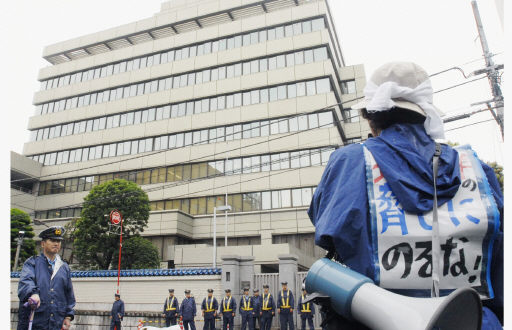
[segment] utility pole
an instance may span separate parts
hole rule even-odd
[[[504,101],[500,86],[500,75],[498,70],[498,66],[495,65],[488,47],[487,41],[480,16],[476,0],[472,0],[471,3],[482,48],[486,66],[485,70],[478,70],[486,73],[489,81],[497,114],[497,122],[500,127],[502,138],[504,137]]]
[[[13,271],[16,271],[18,267],[19,256],[25,233],[24,231],[19,231],[18,235],[17,244],[17,248],[15,257],[15,261]]]

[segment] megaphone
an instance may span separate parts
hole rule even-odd
[[[340,264],[323,257],[314,263],[307,275],[305,281],[305,286],[308,293],[317,293],[331,297],[331,307],[338,313],[348,319],[357,321],[372,329],[385,330],[405,329],[410,330],[429,330],[433,329],[450,330],[480,330],[482,321],[482,305],[478,294],[473,288],[459,288],[446,297],[436,298],[414,298],[393,293],[377,286],[368,278]]]

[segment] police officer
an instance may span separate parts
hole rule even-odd
[[[179,303],[177,298],[174,295],[174,289],[169,289],[169,295],[164,302],[163,313],[164,318],[165,316],[166,326],[167,327],[177,324],[178,310]]]
[[[275,305],[274,300],[272,296],[269,292],[269,285],[263,285],[264,291],[262,298],[261,311],[260,313],[261,317],[261,324],[262,330],[270,330],[271,328],[272,320],[275,314]]]
[[[110,316],[111,322],[110,330],[121,330],[121,322],[124,316],[124,302],[120,299],[120,295],[116,293],[115,296],[115,300],[112,307]]]
[[[182,302],[180,308],[180,317],[183,321],[183,327],[185,330],[189,330],[189,326],[191,330],[196,330],[194,318],[196,315],[197,310],[196,309],[196,305],[194,297],[191,297],[191,290],[185,290],[186,297]]]
[[[213,297],[213,289],[208,289],[208,297],[204,299],[201,306],[202,312],[204,319],[204,325],[203,330],[215,330],[215,319],[217,315],[218,303],[215,297]]]
[[[64,262],[58,254],[65,230],[62,226],[54,226],[46,229],[40,233],[42,253],[38,256],[34,256],[25,261],[22,270],[18,287],[18,295],[20,303],[19,308],[19,317],[18,330],[24,330],[28,328],[31,309],[23,306],[30,298],[37,308],[34,314],[33,325],[33,329],[57,330],[64,329],[69,329],[75,313],[74,308],[75,304],[75,300],[71,278],[71,272],[68,264]]]
[[[283,289],[278,293],[277,302],[277,306],[280,320],[281,330],[287,330],[288,328],[292,330],[294,329],[293,318],[293,314],[294,298],[292,293],[287,287],[287,281],[281,283]]]
[[[259,289],[255,288],[253,291],[254,312],[253,315],[253,328],[256,329],[256,321],[258,324],[258,330],[261,329],[261,324],[260,315],[262,302],[262,298],[259,294]]]
[[[243,291],[243,295],[240,300],[240,304],[239,311],[242,317],[242,321],[241,330],[245,330],[248,324],[249,330],[253,330],[253,321],[254,305],[252,297],[249,296],[249,288],[244,288]]]
[[[310,330],[314,330],[313,317],[314,317],[315,309],[314,304],[309,302],[305,303],[302,303],[306,297],[307,293],[306,289],[304,288],[303,287],[303,292],[301,296],[299,297],[298,302],[297,309],[301,319],[301,329],[304,330],[306,329],[306,322],[308,322]]]
[[[234,318],[236,314],[236,301],[231,296],[231,290],[229,289],[225,289],[226,295],[223,299],[220,308],[220,312],[222,313],[223,319],[223,330],[227,330],[227,326],[229,325],[229,330],[234,329]]]

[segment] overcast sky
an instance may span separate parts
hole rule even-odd
[[[422,1],[400,0],[330,0],[331,7],[345,59],[347,65],[364,63],[367,77],[383,62],[398,60],[409,60],[417,62],[431,74],[453,66],[460,66],[467,73],[483,66],[482,53],[469,0],[436,0]],[[2,52],[2,84],[4,111],[9,116],[4,119],[7,149],[22,153],[23,144],[29,140],[27,126],[29,116],[34,114],[33,93],[40,88],[36,79],[39,68],[50,65],[41,57],[43,46],[124,24],[151,16],[160,10],[161,0],[147,0],[143,1],[127,0],[24,0],[20,1],[9,1],[1,11],[2,30],[7,41]],[[502,161],[503,146],[497,125],[491,121],[489,122],[447,132],[447,138],[455,142],[472,144],[482,159]],[[446,112],[470,112],[470,103],[491,99],[490,89],[487,80],[482,80],[435,95],[435,104]],[[501,53],[504,49],[504,36],[494,1],[480,1],[479,5],[490,48],[493,53]],[[460,72],[452,71],[432,78],[434,89],[438,90],[465,81]],[[445,127],[449,129],[492,118],[487,111],[466,120],[455,121]],[[503,63],[503,55],[498,55],[494,57],[497,63]],[[481,105],[472,109],[481,109]]]

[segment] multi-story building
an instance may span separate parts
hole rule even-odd
[[[33,213],[36,219],[53,224],[63,224],[80,214],[80,204],[93,186],[119,177],[136,182],[149,194],[151,210],[148,226],[143,234],[158,247],[165,265],[190,266],[211,264],[213,208],[226,203],[232,207],[227,217],[228,247],[224,247],[224,212],[217,217],[218,256],[233,253],[252,256],[262,272],[275,270],[279,254],[298,254],[300,267],[306,268],[324,252],[314,245],[314,229],[306,213],[312,195],[332,151],[347,144],[356,142],[368,135],[369,128],[350,107],[361,94],[365,80],[363,66],[346,66],[327,0],[172,0],[162,4],[161,11],[150,18],[48,46],[43,50],[43,56],[51,65],[41,69],[38,78],[42,87],[34,96],[36,111],[29,121],[31,140],[24,145],[23,155],[41,164],[40,168],[30,163],[40,173],[32,187]]]

